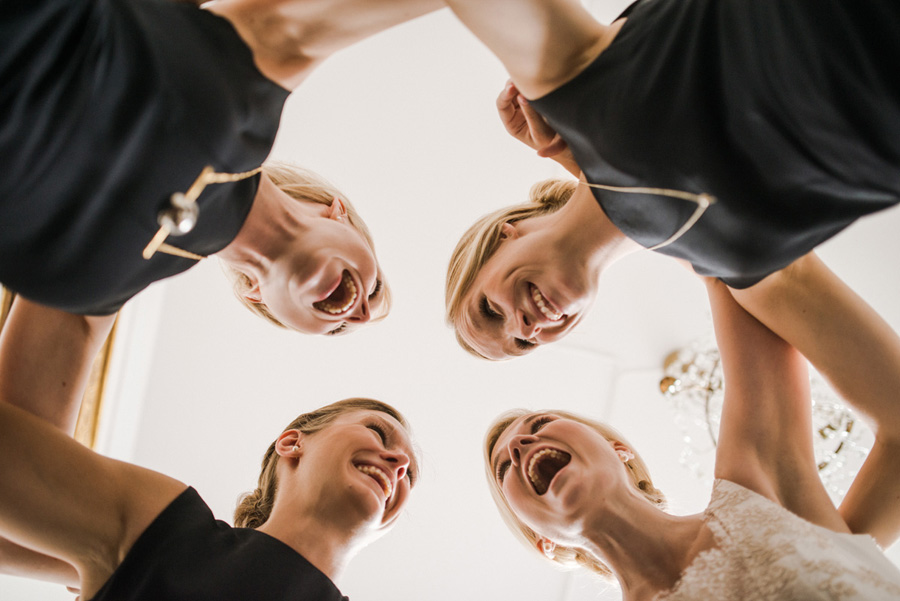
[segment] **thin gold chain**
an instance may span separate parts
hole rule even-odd
[[[206,186],[212,184],[236,182],[254,176],[262,171],[262,166],[252,170],[238,173],[223,173],[215,172],[211,166],[206,166],[201,172],[184,195],[188,202],[196,202]],[[157,252],[163,253],[199,261],[207,257],[169,245],[165,241],[171,233],[170,227],[162,224],[160,228],[142,252],[143,258],[148,260]]]
[[[588,187],[624,193],[659,195],[694,202],[697,206],[690,218],[670,237],[662,242],[646,249],[649,250],[656,250],[669,245],[684,235],[700,218],[710,205],[717,203],[717,198],[706,193],[697,194],[673,189],[646,187],[621,187],[590,183],[579,178],[578,182]]]

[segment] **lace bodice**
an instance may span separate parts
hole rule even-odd
[[[900,570],[887,559],[870,536],[840,533],[812,524],[762,496],[730,481],[716,480],[711,501],[705,512],[705,520],[714,535],[716,547],[700,553],[686,570],[674,588],[657,596],[654,601],[739,601],[884,601],[900,599]]]

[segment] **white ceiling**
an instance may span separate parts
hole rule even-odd
[[[238,307],[213,260],[150,291],[124,328],[118,361],[124,380],[116,380],[106,422],[108,451],[195,485],[220,518],[228,520],[238,494],[253,487],[263,450],[284,425],[301,412],[346,396],[371,396],[393,403],[409,416],[425,458],[422,477],[405,516],[392,533],[365,550],[351,566],[340,586],[354,601],[454,601],[460,598],[575,601],[618,598],[618,593],[591,579],[558,572],[516,543],[499,520],[484,483],[479,449],[485,427],[494,416],[510,407],[562,407],[611,420],[642,452],[677,513],[696,512],[705,505],[709,490],[677,462],[681,444],[670,407],[657,391],[664,356],[709,331],[705,295],[692,276],[666,259],[649,253],[628,258],[607,273],[595,311],[572,337],[526,358],[501,364],[478,361],[461,351],[443,322],[443,278],[449,253],[462,231],[482,212],[521,200],[532,182],[556,174],[554,166],[508,139],[494,113],[493,100],[506,80],[501,66],[445,11],[392,30],[334,57],[290,98],[273,156],[305,164],[330,178],[355,202],[371,228],[396,300],[389,320],[348,337],[333,339],[307,337],[270,328]],[[858,224],[821,249],[826,261],[880,311],[895,328],[900,328],[900,279],[892,258],[900,256],[900,212],[894,210]],[[68,599],[66,592],[0,578],[0,599]],[[605,2],[607,20],[626,2]]]

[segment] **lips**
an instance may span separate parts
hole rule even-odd
[[[563,451],[549,448],[545,448],[537,452],[530,458],[527,468],[527,474],[530,482],[533,488],[538,495],[542,495],[546,493],[553,479],[559,471],[565,467],[571,460],[571,455]]]
[[[316,309],[332,315],[342,315],[351,309],[354,305],[359,294],[358,289],[349,271],[344,270],[340,281],[328,297],[320,301],[313,303],[313,307]]]
[[[544,318],[552,322],[557,322],[563,319],[565,316],[555,305],[548,300],[534,284],[529,283],[529,292],[533,302]]]
[[[354,464],[354,468],[370,477],[378,483],[382,490],[386,499],[390,498],[393,491],[393,485],[389,476],[381,469],[369,464]]]

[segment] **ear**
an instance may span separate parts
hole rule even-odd
[[[634,454],[624,443],[617,441],[610,441],[613,448],[616,453],[623,462],[623,463],[631,460],[635,458]]]
[[[513,239],[517,238],[519,234],[517,229],[514,224],[508,222],[504,222],[501,227],[500,240]]]
[[[258,282],[253,282],[252,287],[242,293],[243,298],[249,302],[254,304],[258,304],[263,302]]]
[[[549,559],[555,559],[555,552],[556,544],[548,539],[543,537],[541,537],[536,541],[536,545],[539,552]]]
[[[276,453],[282,457],[288,457],[299,458],[302,454],[302,450],[304,434],[295,428],[284,432],[276,439],[275,448]]]
[[[333,220],[342,221],[347,217],[347,211],[343,201],[339,197],[335,196],[329,209],[328,213],[328,217]]]

